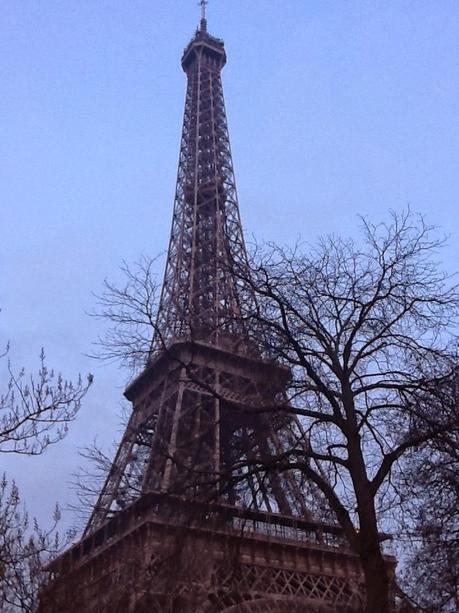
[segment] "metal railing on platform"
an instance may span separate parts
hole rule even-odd
[[[283,543],[290,546],[319,548],[329,550],[350,551],[349,545],[342,530],[339,526],[303,520],[297,517],[265,512],[248,508],[188,499],[161,493],[152,492],[144,495],[124,510],[114,515],[99,529],[85,537],[61,556],[49,564],[48,569],[53,573],[64,574],[70,571],[74,566],[82,563],[96,553],[104,546],[112,543],[145,524],[156,524],[167,530],[182,528],[215,534],[247,539],[263,537],[265,541]]]

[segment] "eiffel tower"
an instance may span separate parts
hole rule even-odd
[[[41,593],[40,612],[86,611],[219,612],[271,613],[361,611],[364,603],[363,579],[357,557],[350,551],[340,528],[314,519],[313,496],[298,474],[260,469],[294,443],[302,425],[282,412],[258,410],[285,401],[289,369],[266,358],[248,330],[242,312],[256,300],[236,269],[247,271],[247,259],[239,212],[221,78],[227,58],[223,42],[207,33],[206,2],[201,2],[202,12],[199,28],[183,53],[182,66],[188,81],[170,242],[157,319],[157,328],[146,367],[124,392],[134,408],[117,453],[81,541],[49,565],[50,580]]]

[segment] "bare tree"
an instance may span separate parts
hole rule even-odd
[[[408,510],[405,523],[408,534],[409,554],[403,578],[406,588],[417,600],[425,610],[431,612],[440,611],[451,612],[459,610],[459,408],[457,392],[457,381],[451,387],[451,392],[455,398],[457,414],[456,424],[421,448],[409,454],[403,464],[404,468],[400,485],[404,488]]]
[[[24,369],[15,372],[9,360],[7,366],[8,372],[6,390],[0,397],[0,453],[38,455],[44,451],[48,445],[58,442],[65,436],[68,430],[68,424],[74,420],[81,405],[81,401],[92,383],[92,375],[88,375],[86,382],[80,377],[74,382],[67,380],[47,367],[43,349],[40,355],[40,366],[36,374],[27,375]]]
[[[252,253],[250,269],[229,270],[252,288],[256,298],[256,309],[247,304],[244,316],[258,346],[262,341],[264,355],[288,366],[292,374],[286,403],[259,410],[295,413],[301,426],[282,453],[253,458],[244,471],[292,471],[312,483],[322,494],[361,561],[366,583],[368,613],[389,611],[390,570],[384,558],[380,534],[385,527],[394,527],[396,505],[401,503],[400,489],[394,485],[401,458],[458,425],[456,407],[446,390],[454,375],[457,339],[454,335],[459,305],[458,289],[434,258],[443,241],[423,219],[409,212],[391,215],[390,223],[375,225],[363,220],[363,238],[359,243],[337,237],[323,238],[313,249],[283,249],[274,245],[263,245]],[[121,290],[107,283],[100,314],[114,324],[108,337],[106,357],[119,359],[130,367],[147,358],[155,323],[153,294],[156,284],[150,281],[151,263],[145,260],[138,280],[128,268],[128,284]],[[137,332],[142,329],[140,346],[130,332]]]
[[[8,483],[5,474],[0,482],[0,610],[5,612],[22,611],[28,613],[32,613],[36,610],[38,599],[38,591],[45,577],[43,565],[65,548],[75,536],[71,529],[62,535],[56,530],[61,517],[60,511],[57,504],[53,514],[51,525],[47,530],[41,529],[35,519],[31,520],[21,503],[19,491],[14,482]]]
[[[306,434],[304,441],[279,460],[280,469],[300,469],[323,492],[356,553],[360,556],[367,586],[367,611],[374,613],[389,610],[389,574],[382,552],[379,533],[396,502],[397,492],[390,483],[402,455],[451,428],[457,418],[454,403],[445,390],[454,373],[455,359],[454,327],[457,321],[459,300],[457,289],[432,257],[443,242],[431,236],[433,231],[423,220],[408,212],[402,215],[393,214],[389,224],[374,225],[363,221],[363,245],[333,237],[325,238],[308,254],[271,246],[255,253],[250,277],[244,277],[257,294],[258,310],[246,314],[247,318],[265,328],[266,352],[291,367],[291,406],[299,408]]]
[[[77,500],[76,504],[69,505],[69,509],[73,511],[76,517],[81,524],[82,530],[86,526],[111,467],[116,453],[116,446],[114,443],[107,452],[94,440],[91,444],[80,449],[79,454],[83,462],[73,476],[72,488],[76,494]],[[129,488],[135,495],[140,496],[140,490],[131,483],[125,483],[123,480],[121,487]]]
[[[95,344],[95,352],[92,357],[110,362],[119,362],[132,376],[139,373],[145,365],[150,352],[156,324],[156,315],[158,300],[158,281],[154,271],[156,260],[143,256],[140,260],[132,265],[123,262],[120,269],[124,279],[123,285],[119,286],[106,279],[101,294],[95,294],[96,305],[90,315],[108,323],[108,327]]]
[[[48,446],[62,440],[68,432],[68,424],[75,419],[82,401],[92,382],[91,374],[85,381],[80,377],[74,382],[67,380],[47,367],[43,349],[40,355],[40,366],[36,374],[27,375],[24,369],[16,371],[8,359],[8,346],[1,357],[6,361],[6,389],[0,396],[0,454],[40,455]],[[35,520],[31,521],[21,503],[18,489],[14,482],[8,483],[5,474],[0,482],[0,611],[35,611],[37,603],[37,591],[43,579],[42,564],[68,544],[73,535],[69,532],[61,539],[56,529],[61,513],[57,506],[49,530],[42,530]]]

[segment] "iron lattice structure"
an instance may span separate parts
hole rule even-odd
[[[260,470],[298,441],[302,426],[288,414],[265,409],[284,401],[290,371],[261,357],[261,350],[250,341],[241,313],[243,307],[254,303],[254,297],[233,269],[245,270],[247,260],[240,220],[221,79],[226,57],[223,42],[208,34],[205,17],[181,59],[188,82],[170,243],[158,315],[158,328],[147,367],[124,393],[133,404],[132,415],[82,541],[50,565],[51,581],[41,595],[42,611],[151,611],[224,612],[359,611],[363,607],[362,575],[356,556],[349,550],[338,527],[316,523],[310,510],[307,484],[290,472]]]
[[[246,255],[239,212],[221,77],[221,71],[227,60],[223,42],[207,34],[204,19],[201,28],[185,51],[181,62],[188,81],[170,242],[157,323],[157,331],[154,348],[159,351],[176,339],[190,338],[203,340],[218,345],[223,334],[240,336],[242,332],[241,302],[253,299],[248,289],[230,272],[236,266],[244,268]]]
[[[223,42],[209,35],[204,21],[184,53],[181,64],[187,76],[187,90],[170,242],[152,352],[147,368],[127,390],[126,395],[134,404],[134,410],[111,470],[88,527],[88,533],[144,493],[152,491],[166,491],[196,496],[213,494],[221,488],[220,499],[233,504],[240,503],[247,507],[309,516],[303,494],[292,476],[252,474],[244,478],[242,472],[249,462],[283,452],[283,445],[294,436],[292,427],[279,417],[262,415],[257,409],[265,405],[272,405],[282,397],[289,372],[279,366],[261,361],[261,352],[249,339],[242,315],[242,308],[255,303],[250,287],[241,280],[247,277],[247,259],[239,213],[220,71],[227,61]]]

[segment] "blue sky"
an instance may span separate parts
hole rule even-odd
[[[70,498],[68,483],[79,462],[76,449],[97,437],[105,445],[119,435],[118,419],[125,375],[114,366],[99,366],[86,357],[100,325],[84,315],[93,305],[92,291],[98,291],[105,276],[116,280],[121,260],[133,261],[143,253],[155,255],[167,248],[185,89],[180,57],[198,22],[199,10],[195,0],[164,2],[153,0],[41,0],[37,2],[3,0],[0,23],[0,220],[2,235],[0,246],[0,341],[11,340],[14,362],[33,368],[43,344],[50,363],[69,375],[94,371],[96,381],[67,440],[40,458],[2,458],[3,467],[18,480],[31,511],[46,519],[56,499],[65,504]],[[442,258],[451,273],[457,269],[459,158],[459,4],[454,0],[287,0],[211,0],[208,11],[210,32],[224,39],[230,61],[224,71],[224,85],[242,218],[246,235],[289,244],[299,235],[310,242],[323,233],[357,234],[358,214],[384,220],[388,210],[411,206],[451,235]]]

